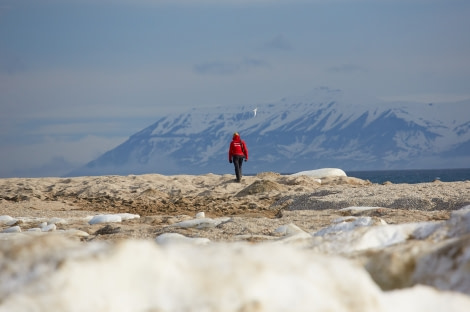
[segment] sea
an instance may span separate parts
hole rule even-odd
[[[364,180],[368,180],[373,183],[378,183],[380,184],[385,182],[400,183],[406,183],[410,184],[432,182],[436,180],[439,180],[443,182],[470,181],[470,168],[465,168],[461,169],[437,169],[393,170],[360,171],[345,171],[347,176],[359,178]]]

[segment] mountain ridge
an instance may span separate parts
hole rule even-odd
[[[232,133],[237,131],[247,143],[250,154],[249,162],[245,166],[245,171],[252,173],[264,171],[293,172],[325,167],[336,167],[348,170],[364,170],[429,168],[446,167],[452,168],[465,167],[470,163],[470,123],[468,115],[464,113],[470,106],[470,100],[453,103],[432,103],[424,104],[401,102],[386,102],[365,97],[356,100],[340,90],[318,88],[306,97],[285,98],[275,103],[260,104],[256,106],[244,105],[237,107],[193,108],[185,112],[161,117],[153,124],[130,136],[128,140],[68,175],[140,174],[145,173],[178,174],[232,173],[232,167],[228,162],[227,152]]]

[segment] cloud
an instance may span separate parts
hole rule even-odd
[[[105,136],[132,135],[130,128],[133,128],[134,131],[140,130],[128,120],[124,120],[116,118],[107,120],[87,118],[80,121],[76,121],[68,119],[47,120],[45,121],[40,120],[38,121],[29,121],[29,125],[36,123],[38,124],[34,127],[32,126],[29,134],[48,136],[55,136],[53,135],[64,137],[68,136],[73,137],[80,137],[92,133],[95,135]],[[146,125],[142,125],[143,128]]]
[[[291,50],[292,48],[290,42],[286,39],[284,35],[280,34],[279,34],[274,37],[265,43],[264,46],[266,48],[276,50]]]
[[[235,73],[240,70],[240,65],[235,63],[223,62],[208,62],[206,63],[198,64],[194,66],[194,71],[199,74],[220,75],[230,75]]]
[[[162,112],[173,108],[156,105],[164,95],[174,95],[175,86],[179,86],[185,75],[189,76],[187,65],[176,66],[167,68],[149,65],[146,69],[136,68],[132,70],[115,68],[111,70],[89,69],[70,69],[64,68],[22,72],[18,72],[14,75],[0,72],[0,119],[26,119],[83,118],[145,118],[152,114],[158,117]]]
[[[2,161],[0,164],[0,177],[25,176],[33,177],[38,176],[59,176],[71,171],[76,167],[80,166],[96,158],[103,153],[125,141],[128,137],[116,137],[110,138],[90,135],[77,140],[70,140],[66,138],[55,136],[51,136],[43,137],[33,144],[15,144],[5,146],[5,148],[0,150],[0,157]]]
[[[0,45],[0,73],[5,73],[11,75],[25,70],[26,66],[23,60],[16,54],[11,51],[10,51],[5,47],[1,47]],[[1,18],[1,13],[2,11],[0,7],[0,9],[0,16]]]
[[[219,6],[236,6],[240,7],[264,5],[272,5],[285,4],[289,5],[293,3],[307,3],[312,0],[68,0],[67,2],[71,4],[76,4],[121,5],[144,6],[150,7],[165,6],[186,6],[193,7],[202,5]],[[48,5],[63,4],[64,0],[41,0],[39,4],[43,5],[48,4]],[[22,0],[17,2],[22,5],[38,5],[38,0]],[[332,0],[314,0],[320,3]],[[349,0],[338,0],[341,1],[351,1]],[[10,0],[14,4],[15,0]],[[8,9],[8,6],[2,6]],[[355,0],[359,2],[363,0]]]
[[[449,103],[458,102],[466,100],[470,100],[470,94],[447,94],[431,93],[426,94],[412,94],[396,96],[381,96],[380,99],[387,101],[391,101],[395,102],[396,101],[400,102],[402,101],[407,102],[430,103]]]
[[[335,66],[328,68],[328,71],[332,73],[347,73],[345,74],[354,73],[364,73],[368,71],[367,68],[358,65],[350,64],[340,64],[342,65]]]
[[[246,58],[243,62],[243,66],[248,68],[265,67],[269,67],[269,63],[263,60],[250,58]]]
[[[242,72],[247,71],[258,68],[268,68],[269,64],[263,60],[252,58],[246,58],[242,60],[234,62],[223,62],[217,61],[198,64],[194,66],[194,70],[197,74],[206,75],[233,75]]]
[[[55,157],[46,163],[37,167],[21,167],[13,169],[8,172],[6,176],[17,177],[58,177],[63,176],[69,172],[70,172],[72,168],[77,168],[80,164],[68,162],[64,157]]]

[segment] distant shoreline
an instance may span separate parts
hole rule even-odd
[[[398,184],[404,183],[411,184],[432,182],[436,180],[443,182],[449,182],[470,181],[470,168],[444,168],[442,169],[403,169],[393,170],[389,169],[379,170],[344,170],[348,177],[353,177],[379,184],[386,182]],[[147,173],[140,173],[124,175],[120,174],[111,174],[99,175],[102,176],[120,176],[157,174],[165,176],[188,175],[198,175],[211,174],[210,172],[204,173],[188,173],[166,174],[155,172],[151,172]],[[80,177],[78,176],[63,176],[59,177],[51,176],[46,176],[42,177],[0,177],[0,179],[30,179],[53,178],[59,178],[63,179]],[[263,172],[259,172],[257,173],[245,173],[246,176],[255,176]],[[285,173],[277,173],[284,176],[293,174],[296,172],[289,172]],[[230,172],[223,173],[211,173],[217,175],[233,174]],[[91,177],[100,177],[92,175]]]
[[[408,183],[412,184],[417,183],[423,183],[432,182],[436,180],[439,180],[443,182],[453,182],[470,180],[470,168],[453,168],[451,169],[408,169],[398,170],[354,171],[346,171],[347,175],[349,176],[371,181],[373,183],[382,183],[387,182],[398,183]]]
[[[442,169],[400,169],[394,170],[390,169],[376,170],[344,170],[349,177],[354,177],[365,180],[368,180],[373,183],[379,183],[390,182],[398,184],[405,183],[409,184],[424,183],[428,183],[437,180],[444,182],[454,182],[470,180],[470,168],[444,168]],[[295,173],[293,171],[288,173],[279,173],[282,175],[290,175]],[[256,176],[258,173],[250,173],[246,176]]]

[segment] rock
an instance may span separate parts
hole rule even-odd
[[[237,197],[243,197],[248,195],[252,195],[269,192],[276,191],[281,191],[285,189],[283,186],[277,183],[270,180],[258,180],[260,181],[256,181],[235,195]]]
[[[122,230],[121,229],[120,227],[112,227],[112,226],[108,224],[96,231],[95,231],[94,235],[106,235],[118,233]]]

